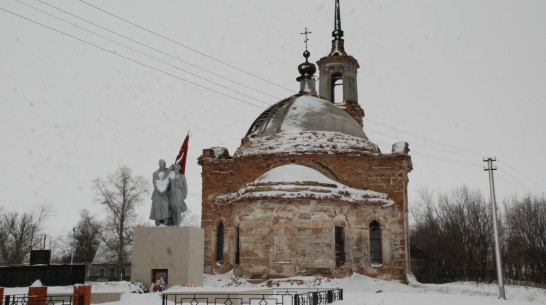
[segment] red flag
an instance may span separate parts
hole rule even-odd
[[[188,148],[189,136],[189,132],[183,143],[175,162],[181,166],[181,173],[184,174],[185,174],[186,161]]]

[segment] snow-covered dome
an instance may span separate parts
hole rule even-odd
[[[251,155],[275,154],[290,153],[288,154],[317,153],[380,153],[379,147],[368,139],[360,125],[342,109],[328,101],[308,95],[298,94],[277,103],[262,113],[254,122],[234,155],[235,158]]]
[[[289,164],[276,167],[268,171],[254,181],[245,185],[237,192],[220,196],[216,198],[216,203],[227,203],[247,199],[261,199],[299,198],[330,199],[351,202],[361,202],[365,201],[372,204],[378,204],[382,206],[390,206],[395,203],[386,194],[369,190],[355,189],[331,179],[316,170],[306,166],[294,164]]]
[[[338,132],[347,135],[367,140],[368,139],[361,127],[357,122],[342,109],[330,102],[322,99],[307,95],[296,95],[279,102],[273,105],[263,112],[254,122],[245,136],[251,138],[269,136],[284,132],[287,133],[293,133],[303,131],[315,131]]]

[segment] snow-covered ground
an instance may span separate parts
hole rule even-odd
[[[469,305],[502,304],[511,305],[546,304],[546,289],[506,285],[506,292],[507,300],[497,299],[498,289],[496,285],[470,282],[463,282],[437,285],[433,284],[422,284],[412,279],[408,285],[395,281],[386,281],[355,274],[349,278],[343,279],[335,279],[312,277],[299,277],[276,280],[270,282],[274,287],[307,288],[344,288],[344,300],[333,304],[346,305]],[[140,294],[130,293],[128,282],[107,282],[105,283],[91,283],[94,292],[124,292],[119,302],[103,303],[107,305],[161,305],[161,293]],[[252,284],[243,279],[233,277],[231,272],[223,275],[205,276],[204,288],[214,289],[225,288],[232,290],[242,290],[250,288],[261,288],[267,284]],[[71,285],[61,287],[49,287],[49,292],[59,293],[72,291]],[[6,288],[5,294],[18,294],[28,292],[26,287],[19,288]],[[167,292],[190,292],[196,289],[176,286],[168,289]]]

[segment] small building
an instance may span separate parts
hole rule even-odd
[[[120,271],[121,273],[121,279],[125,281],[131,281],[131,263],[127,263],[123,264],[121,270],[118,271],[118,265],[110,259],[106,245],[102,241],[98,247],[92,262],[86,264],[86,281],[120,281]]]
[[[94,262],[87,264],[87,268],[86,281],[118,281],[120,278],[117,264],[107,263]],[[131,265],[132,264],[128,263],[123,265],[121,272],[121,279],[125,281],[131,281]]]
[[[389,279],[404,279],[409,271],[408,210],[407,190],[408,174],[413,168],[407,143],[394,143],[391,153],[385,154],[366,135],[363,129],[364,112],[358,103],[357,86],[358,61],[345,52],[339,4],[336,0],[335,21],[331,53],[317,61],[321,84],[317,93],[315,82],[316,66],[308,61],[310,52],[304,51],[305,62],[298,66],[300,92],[269,107],[252,123],[239,148],[231,156],[226,148],[216,147],[204,150],[199,162],[202,167],[202,227],[205,232],[204,267],[206,273],[222,273],[233,270],[236,275],[260,279],[308,275],[343,277],[356,273]]]

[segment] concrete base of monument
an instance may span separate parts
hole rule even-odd
[[[135,227],[134,232],[131,281],[140,281],[147,287],[161,276],[165,278],[168,287],[187,284],[191,284],[197,286],[203,286],[204,244],[204,230],[200,228],[186,227]]]

